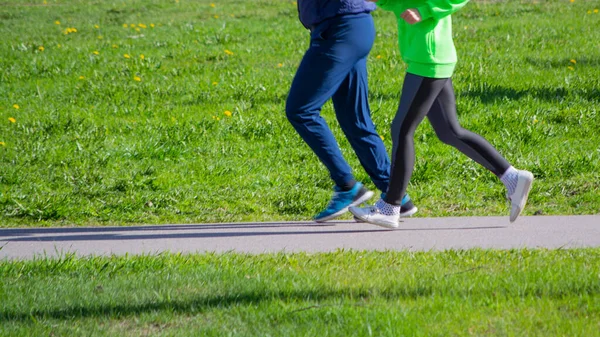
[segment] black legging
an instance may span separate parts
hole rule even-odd
[[[453,86],[450,78],[439,79],[422,77],[414,74],[406,73],[399,108],[392,124],[391,132],[393,141],[391,178],[385,200],[388,204],[401,205],[401,201],[406,192],[408,184],[414,168],[415,157],[414,142],[414,132],[423,119],[427,116],[437,135],[441,141],[454,147],[498,176],[502,175],[510,166],[506,159],[490,144],[482,137],[461,127],[458,121]]]

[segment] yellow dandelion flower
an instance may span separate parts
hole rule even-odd
[[[155,26],[152,22],[150,25],[151,28],[154,28]]]
[[[18,109],[21,107],[17,104],[14,104],[13,107],[14,109]]]
[[[570,63],[575,64],[578,62],[574,59],[572,59],[571,58]]]
[[[538,119],[536,117],[533,121],[534,125],[536,123],[538,123]]]
[[[574,3],[576,1],[574,0],[570,0],[571,3]]]
[[[282,63],[278,63],[277,67],[281,67],[284,65]]]
[[[232,112],[227,110],[228,111],[224,111],[224,115],[228,117],[231,117],[232,116]]]
[[[232,55],[235,54],[231,51],[226,49],[224,52],[228,55]]]
[[[99,55],[99,51],[93,51],[94,56],[95,55]]]
[[[141,80],[142,79],[138,76],[134,76],[133,80],[134,79],[136,81],[140,82]]]
[[[95,24],[94,27],[94,28],[99,29],[100,28],[99,25]]]
[[[213,2],[212,4],[211,2],[210,7],[215,8],[216,6]]]
[[[72,26],[71,31],[74,33],[78,32],[77,31],[77,29],[73,27]]]
[[[127,59],[130,59],[132,57],[128,54],[124,54],[123,56]]]
[[[44,0],[43,3],[45,5],[48,3],[46,2],[48,1]]]
[[[130,24],[131,29],[132,28],[135,28],[135,24]]]
[[[60,25],[61,23],[61,22],[57,20],[54,22],[56,25]]]
[[[216,117],[216,120],[219,121],[221,119],[218,117]]]
[[[384,138],[381,134],[380,136],[380,137],[383,142]]]
[[[140,54],[140,59],[144,60],[145,58],[146,57],[142,54]]]
[[[297,2],[295,1],[291,3],[295,6],[297,5]]]
[[[135,30],[136,32],[140,32],[141,31],[139,27],[138,29],[136,26]]]
[[[114,49],[118,48],[118,45],[114,44],[113,43],[112,48],[116,48]]]
[[[0,146],[5,146],[6,145],[5,142],[0,142]]]
[[[57,44],[57,48],[61,48],[61,44]]]
[[[38,49],[38,50],[43,52],[45,49],[43,46],[39,46]]]
[[[220,17],[218,15],[214,15],[214,18],[217,19]]]
[[[86,78],[83,76],[79,76],[79,80],[82,80]]]
[[[215,86],[219,83],[217,82],[212,82],[212,85]]]
[[[128,28],[128,24],[125,23],[121,26],[123,26],[123,28]]]
[[[568,69],[570,70],[574,70],[575,68],[571,66],[569,66]]]
[[[8,120],[12,123],[16,123],[16,119],[12,117],[9,117]]]
[[[595,13],[599,13],[599,9],[594,9],[593,12]]]
[[[137,25],[139,26],[137,27],[144,28],[144,29],[148,27],[144,24],[142,23],[141,23]]]
[[[593,11],[589,10],[588,9],[587,14],[591,14],[592,12]]]
[[[377,59],[381,59],[381,55],[377,55],[376,57]]]

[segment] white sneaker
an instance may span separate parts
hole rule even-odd
[[[514,222],[521,213],[527,203],[528,195],[531,189],[532,184],[534,177],[532,173],[528,171],[522,170],[518,170],[518,179],[516,188],[514,193],[508,197],[511,202],[510,222]]]
[[[370,206],[368,207],[349,207],[349,210],[354,216],[362,221],[377,225],[383,227],[392,229],[394,228],[398,228],[400,215],[386,215],[382,214],[377,206]]]

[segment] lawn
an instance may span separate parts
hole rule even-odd
[[[242,255],[238,254],[171,255],[77,258],[68,255],[58,259],[40,259],[29,261],[0,262],[0,336],[133,336],[157,335],[198,336],[472,336],[600,336],[600,249],[578,249],[574,250],[449,251],[445,252],[375,252],[343,251],[319,254]]]
[[[324,207],[332,193],[332,183],[323,167],[286,120],[284,110],[286,93],[308,42],[308,33],[297,20],[296,4],[292,1],[274,0],[241,1],[131,0],[123,1],[41,0],[4,0],[0,5],[0,214],[0,226],[36,226],[183,223],[309,219]],[[600,119],[598,112],[600,97],[600,17],[598,1],[542,0],[538,1],[473,1],[454,16],[454,34],[460,60],[454,78],[461,124],[487,137],[517,167],[531,170],[537,177],[525,214],[597,214],[600,210]],[[440,143],[426,122],[417,131],[417,165],[409,191],[420,210],[417,216],[508,215],[503,186],[495,177],[453,149]],[[378,34],[369,60],[370,100],[374,121],[390,150],[389,126],[396,109],[405,68],[398,55],[395,21],[392,14],[379,10],[374,13]],[[374,188],[343,137],[329,103],[322,109],[358,179]]]
[[[295,2],[279,0],[240,1],[132,0],[123,1],[41,0],[4,0],[0,5],[0,227],[191,223],[311,219],[329,200],[333,188],[326,171],[288,123],[283,112],[287,90],[308,43],[308,35],[298,21]],[[600,336],[600,252],[599,248],[564,250],[481,250],[430,252],[340,252],[248,255],[234,253],[190,255],[164,253],[150,256],[36,258],[28,261],[0,261],[0,336],[142,336],[146,335],[247,336]],[[598,1],[568,0],[510,1],[473,1],[454,16],[454,36],[460,58],[454,79],[461,123],[489,139],[516,167],[530,169],[537,177],[526,214],[596,214],[600,212],[600,75],[600,17]],[[417,129],[417,166],[409,191],[420,210],[417,216],[508,215],[503,187],[496,178],[454,150],[440,144],[427,122]],[[378,36],[369,59],[370,101],[375,123],[390,149],[389,125],[395,113],[405,68],[398,55],[394,17],[389,12],[374,12]],[[330,102],[322,109],[358,179],[374,189],[336,123]]]

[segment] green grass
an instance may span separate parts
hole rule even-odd
[[[308,35],[298,21],[293,1],[273,0],[243,1],[193,1],[142,0],[115,1],[50,0],[8,0],[0,4],[0,188],[0,226],[246,221],[308,219],[325,205],[333,188],[326,171],[288,123],[284,113],[285,97],[296,68],[308,44]],[[592,11],[600,6],[596,1],[472,1],[453,18],[459,61],[454,79],[461,123],[489,139],[515,166],[533,171],[537,178],[526,214],[592,214],[600,212],[600,118],[597,113],[600,100],[600,48],[600,14]],[[417,165],[409,191],[420,209],[419,216],[476,215],[505,215],[507,211],[503,188],[496,178],[454,150],[439,143],[427,122],[417,130]],[[390,149],[389,125],[394,115],[405,69],[397,54],[395,21],[391,14],[378,10],[375,15],[378,36],[369,60],[371,105],[375,122]],[[370,183],[334,120],[330,102],[323,110],[359,180]],[[67,28],[77,28],[77,32],[65,34]]]
[[[342,251],[320,254],[293,254],[253,255],[225,254],[110,257],[43,259],[28,261],[0,262],[0,335],[21,336],[109,335],[120,336],[165,335],[206,336],[494,336],[600,336],[600,249],[582,249],[578,250],[449,251],[445,252],[376,252]]]

